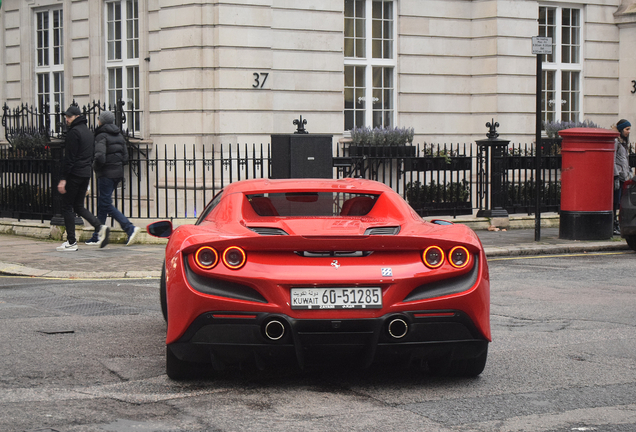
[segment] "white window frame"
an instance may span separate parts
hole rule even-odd
[[[364,112],[364,125],[355,125],[355,117],[354,120],[354,127],[367,126],[374,127],[373,118],[374,113],[373,104],[373,69],[379,67],[392,69],[391,106],[391,117],[390,126],[395,126],[396,122],[397,87],[396,89],[397,77],[397,1],[393,0],[383,0],[392,3],[392,22],[390,47],[391,53],[391,58],[373,58],[373,26],[372,9],[374,0],[362,0],[365,2],[364,37],[364,57],[347,57],[345,52],[344,66],[363,67],[365,79],[364,98],[365,103]],[[380,111],[384,112],[388,110],[383,108]],[[366,103],[366,101],[372,101],[372,103]],[[383,119],[381,124],[385,124]]]
[[[36,9],[33,16],[34,22],[33,30],[34,34],[34,87],[36,98],[36,105],[41,113],[46,102],[50,113],[61,112],[65,109],[64,90],[64,15],[62,7],[52,7],[45,9]],[[46,16],[49,26],[41,31],[39,27],[39,16]],[[59,23],[56,27],[56,16]]]
[[[540,8],[555,9],[555,29],[554,34],[550,35],[553,39],[553,52],[552,56],[545,55],[542,64],[543,71],[542,84],[542,117],[543,121],[581,121],[583,110],[583,45],[582,40],[584,33],[584,9],[579,5],[571,5],[539,4]],[[578,62],[564,62],[562,58],[563,39],[562,41],[563,15],[564,9],[575,9],[579,11],[578,42]],[[579,87],[575,102],[578,107],[578,111],[564,111],[562,107],[569,102],[564,98],[564,92],[562,76],[564,72],[573,73],[578,73]],[[555,98],[548,101],[547,92],[548,73],[553,75]],[[554,113],[554,118],[548,118],[549,113]],[[565,113],[575,113],[574,115],[570,114],[564,119]],[[538,36],[547,36],[542,33]],[[572,101],[569,106],[572,107]]]
[[[125,101],[124,109],[127,113],[127,126],[136,132],[140,132],[141,100],[139,77],[140,62],[139,57],[140,48],[139,33],[139,0],[118,0],[104,2],[105,38],[105,54],[106,70],[105,77],[106,101],[108,106],[114,106],[120,98]],[[119,7],[120,15],[114,17],[113,12]],[[128,5],[135,5],[131,15]]]

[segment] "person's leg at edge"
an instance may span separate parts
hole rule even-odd
[[[87,209],[84,206],[87,188],[90,181],[90,178],[81,178],[78,187],[78,191],[75,196],[73,206],[74,210],[77,214],[83,218],[97,230],[101,227],[102,223]]]
[[[109,211],[109,207],[112,206],[112,194],[115,187],[111,179],[105,177],[101,177],[97,179],[98,187],[98,201],[97,199],[98,210],[97,217],[101,224],[105,224]]]
[[[613,231],[614,235],[620,235],[620,226],[618,216],[620,205],[621,196],[622,188],[622,182],[620,182],[618,189],[614,190],[613,209]]]
[[[126,244],[127,246],[133,243],[137,236],[140,231],[140,228],[136,227],[123,213],[119,211],[113,203],[112,196],[113,191],[117,188],[117,186],[122,179],[118,178],[116,179],[109,179],[113,182],[111,191],[107,205],[107,209],[108,213],[112,218],[118,222],[124,232],[127,234],[128,238]]]
[[[114,187],[111,179],[104,177],[97,178],[97,190],[98,194],[97,207],[98,207],[97,218],[101,225],[105,225],[108,214],[109,203],[113,203],[111,198]],[[98,245],[98,238],[99,228],[97,228],[90,239],[86,243],[90,245]]]
[[[99,212],[98,219],[102,220],[102,212],[104,215],[104,222],[107,215],[113,218],[121,227],[128,237],[128,244],[129,244],[135,230],[135,227],[124,214],[121,213],[113,203],[113,194],[122,178],[100,178],[100,189]]]
[[[86,178],[82,184],[83,190],[82,194],[76,197],[75,206],[75,210],[78,214],[89,222],[98,232],[98,236],[97,245],[101,248],[105,247],[109,242],[110,229],[104,224],[88,210],[84,206],[86,192],[90,179]]]
[[[64,220],[67,236],[67,240],[70,245],[76,243],[75,220],[74,203],[76,199],[76,195],[78,194],[80,177],[70,176],[66,180],[66,193],[62,195],[62,213]]]

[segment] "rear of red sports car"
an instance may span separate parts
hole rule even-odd
[[[432,372],[447,375],[476,376],[484,369],[490,337],[489,310],[489,279],[486,258],[477,236],[467,226],[424,222],[399,195],[380,183],[358,179],[330,180],[251,180],[230,184],[210,203],[195,225],[184,225],[171,232],[166,251],[165,277],[162,281],[162,305],[168,323],[167,342],[167,374],[174,379],[187,377],[194,362],[218,369],[230,364],[255,361],[257,365],[277,364],[292,359],[301,366],[345,359],[368,365],[374,362],[413,360],[425,362]],[[162,222],[148,228],[156,233]]]

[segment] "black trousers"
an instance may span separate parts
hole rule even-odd
[[[620,207],[620,202],[622,194],[622,190],[623,184],[624,182],[620,181],[619,184],[619,188],[614,190],[613,203],[613,207],[614,211],[618,210]]]
[[[86,178],[69,175],[66,180],[66,193],[62,195],[62,214],[64,219],[67,235],[67,240],[71,245],[77,241],[75,233],[75,214],[79,215],[87,221],[97,230],[101,227],[100,221],[88,210],[84,207],[84,203],[87,189],[91,178]]]

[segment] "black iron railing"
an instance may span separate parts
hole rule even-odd
[[[124,182],[114,193],[115,204],[127,217],[149,219],[178,218],[195,218],[214,195],[229,183],[250,178],[268,178],[270,174],[270,144],[247,145],[227,144],[210,146],[179,145],[165,146],[129,146],[130,158]],[[489,184],[479,184],[480,178],[477,174],[478,155],[473,154],[474,145],[433,145],[425,144],[406,149],[352,148],[348,146],[338,149],[333,159],[333,178],[358,176],[383,182],[403,196],[421,216],[454,216],[472,213],[480,208],[481,203],[477,189],[484,190]],[[8,148],[0,149],[0,215],[4,217],[49,220],[52,216],[52,204],[57,193],[52,181],[57,162],[50,157],[50,150],[43,146],[38,150]],[[534,145],[511,144],[503,151],[500,162],[504,167],[505,209],[511,214],[534,213],[536,191]],[[542,211],[558,211],[560,200],[560,169],[561,159],[558,145],[546,152],[545,145],[542,158],[543,180],[540,187]],[[94,184],[87,199],[88,208],[96,213],[96,188]],[[629,157],[633,167],[636,163],[636,154]]]
[[[2,124],[5,129],[5,139],[11,144],[23,137],[33,136],[48,141],[52,139],[63,139],[66,133],[66,125],[63,112],[60,111],[60,107],[56,106],[56,112],[50,112],[47,104],[40,109],[36,107],[23,104],[18,107],[10,108],[5,102],[3,109]],[[102,111],[107,110],[112,111],[115,117],[115,122],[120,128],[127,139],[141,138],[139,134],[141,119],[141,112],[129,104],[129,109],[125,109],[126,103],[121,99],[115,105],[107,105],[97,100],[81,107],[74,99],[71,105],[77,106],[87,119],[89,129],[94,130],[97,126],[97,119]]]
[[[337,169],[336,178],[351,176],[372,179],[386,184],[401,194],[421,216],[444,215],[454,216],[472,213],[472,182],[473,162],[472,147],[468,145],[451,144],[437,145],[432,144],[397,146],[377,146],[345,144],[341,153],[339,149],[334,159],[334,165]]]
[[[199,149],[192,145],[156,147],[152,152],[131,148],[126,185],[114,198],[119,209],[124,208],[131,217],[146,218],[196,218],[210,199],[229,183],[251,178],[269,178],[269,145],[229,145],[203,146]],[[95,197],[91,197],[91,205],[96,206]]]
[[[49,220],[53,214],[52,201],[52,172],[55,166],[55,162],[50,156],[50,149],[43,146],[39,149],[17,150],[13,148],[0,148],[0,216],[20,219]]]
[[[506,149],[502,157],[502,163],[505,168],[505,175],[506,209],[510,214],[521,213],[533,213],[536,209],[536,159],[535,146],[514,144]],[[542,140],[543,148],[541,156],[542,181],[539,190],[541,197],[541,212],[559,212],[561,187],[560,178],[561,161],[560,146],[560,140]]]

